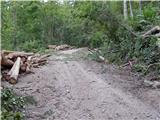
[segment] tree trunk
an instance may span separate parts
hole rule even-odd
[[[140,11],[140,15],[142,15],[142,0],[140,0],[139,3]]]
[[[10,75],[10,80],[8,81],[12,84],[16,84],[18,81],[19,70],[20,70],[21,59],[22,58],[18,57],[12,68],[8,74]]]
[[[127,0],[125,0],[123,1],[123,5],[124,9],[123,7],[124,11],[123,9],[124,13],[124,19],[127,19],[128,18],[127,9]]]
[[[12,52],[14,53],[9,53],[7,56],[7,58],[12,59],[19,57],[25,57],[33,55],[35,53],[31,53],[19,52]]]
[[[13,26],[13,30],[12,35],[13,42],[12,45],[14,49],[17,44],[16,36],[17,32],[17,14],[16,7],[16,3],[17,2],[13,1],[12,15]]]
[[[132,2],[133,1],[129,0],[130,10],[130,15],[133,19],[133,15],[132,6]]]
[[[0,61],[2,66],[12,67],[14,63],[12,63],[14,62],[6,58],[3,52],[1,54],[1,61]]]

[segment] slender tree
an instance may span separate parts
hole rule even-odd
[[[13,1],[12,15],[13,27],[12,40],[13,38],[13,46],[14,48],[17,44],[16,34],[17,30],[17,12],[16,8],[17,6],[16,5],[17,3]]]
[[[132,6],[132,0],[129,0],[130,10],[130,15],[133,19],[133,15]]]
[[[127,11],[128,13],[127,8],[127,0],[124,0],[123,3],[123,9],[124,15],[124,19],[127,19],[128,18],[128,14]]]
[[[141,16],[142,14],[142,0],[139,0],[140,13]]]

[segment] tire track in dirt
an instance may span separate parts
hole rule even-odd
[[[155,109],[151,106],[142,101],[129,92],[123,90],[119,87],[114,86],[108,81],[112,81],[116,82],[116,80],[121,79],[117,74],[112,73],[108,72],[107,76],[105,77],[100,74],[95,73],[92,66],[83,60],[68,60],[64,58],[68,58],[63,54],[54,55],[49,58],[49,62],[47,65],[35,70],[35,74],[29,75],[25,77],[21,77],[19,82],[16,86],[12,86],[16,91],[22,94],[28,95],[32,95],[36,99],[37,103],[36,105],[31,105],[26,108],[26,120],[160,120],[160,113]],[[66,50],[64,54],[67,54]],[[69,54],[70,57],[73,54]]]

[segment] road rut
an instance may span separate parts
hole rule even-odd
[[[110,72],[114,70],[111,65],[106,65],[107,71],[99,73],[100,69],[96,66],[101,66],[101,64],[97,64],[95,61],[92,65],[88,60],[78,59],[68,59],[68,57],[72,56],[72,51],[68,52],[63,52],[59,54],[51,56],[49,60],[48,64],[40,68],[34,70],[35,74],[24,76],[26,77],[21,77],[19,83],[12,87],[17,91],[22,94],[34,96],[35,100],[37,101],[35,105],[31,105],[26,108],[26,119],[29,120],[160,120],[160,113],[159,108],[160,102],[160,98],[159,94],[151,97],[157,97],[157,98],[155,107],[148,102],[141,99],[131,92],[124,89],[123,85],[129,80],[130,76],[125,77],[119,77],[119,74],[115,72]],[[119,81],[123,81],[124,78],[126,82],[120,84]],[[136,93],[139,94],[144,94],[142,93]],[[76,54],[76,51],[73,52]]]

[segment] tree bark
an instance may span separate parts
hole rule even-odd
[[[12,67],[14,63],[14,62],[6,58],[3,52],[1,54],[1,65],[3,66]]]
[[[127,19],[128,18],[128,14],[127,11],[128,13],[127,8],[127,0],[123,0],[123,9],[124,15],[124,19]]]
[[[154,34],[156,37],[156,34],[158,38],[160,31],[160,26],[156,26],[154,27],[150,30],[143,34],[142,37],[146,38],[147,37]]]
[[[132,2],[133,1],[129,0],[130,10],[130,15],[133,19],[133,15],[132,6]]]
[[[56,45],[48,45],[48,48],[50,49],[54,49],[58,46]]]
[[[21,56],[25,57],[29,56],[34,54],[35,53],[31,53],[19,52],[14,52],[9,54],[8,53],[7,58],[11,59],[19,57],[23,57]]]
[[[20,70],[21,59],[22,58],[18,57],[12,68],[9,73],[10,74],[10,78],[9,82],[12,84],[16,84],[18,81],[19,70]]]
[[[142,14],[142,0],[139,0],[140,13],[141,16]]]
[[[16,36],[17,32],[17,13],[16,6],[17,8],[16,4],[17,4],[15,1],[11,1],[13,2],[12,15],[12,23],[13,21],[12,25],[13,23],[13,27],[12,36],[13,42],[12,45],[14,49],[17,44]]]

